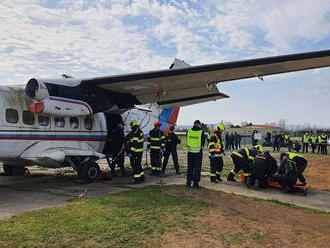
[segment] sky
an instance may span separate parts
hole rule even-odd
[[[7,84],[11,85],[24,84],[32,77],[47,78],[58,78],[64,73],[80,78],[110,75],[163,69],[167,69],[176,57],[192,65],[226,62],[255,58],[330,49],[330,1],[326,0],[191,0],[172,1],[126,0],[59,0],[2,0],[0,4],[0,84]],[[319,126],[330,126],[330,67],[319,69],[269,76],[265,77],[263,82],[257,78],[219,83],[218,89],[231,97],[227,99],[182,108],[179,115],[178,124],[191,124],[196,118],[206,123],[214,123],[224,120],[238,124],[243,121],[262,124],[283,119],[289,124],[315,124]]]

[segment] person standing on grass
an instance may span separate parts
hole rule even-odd
[[[188,129],[187,134],[186,132],[187,142],[188,156],[187,179],[186,186],[191,188],[191,184],[193,181],[193,187],[196,188],[200,188],[199,183],[201,175],[202,157],[202,150],[204,146],[205,142],[205,135],[202,129],[201,130],[202,125],[200,121],[196,120],[194,124],[193,128]]]

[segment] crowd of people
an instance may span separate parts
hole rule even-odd
[[[244,177],[244,183],[249,187],[254,186],[263,188],[268,186],[269,182],[275,182],[282,186],[285,192],[291,191],[299,179],[301,186],[305,186],[306,182],[303,173],[307,165],[307,160],[301,155],[291,151],[297,147],[297,140],[293,141],[289,134],[285,134],[282,141],[281,135],[275,135],[274,140],[275,145],[273,147],[275,152],[278,143],[286,144],[289,152],[281,153],[279,167],[275,158],[271,156],[268,151],[264,151],[262,146],[254,144],[250,147],[241,148],[241,136],[236,133],[226,133],[224,136],[226,143],[224,144],[222,136],[225,129],[222,124],[217,125],[212,133],[210,133],[206,136],[201,122],[196,120],[192,128],[188,129],[186,134],[187,140],[187,175],[186,187],[200,188],[199,184],[201,176],[203,150],[206,144],[210,163],[210,182],[217,183],[222,181],[221,175],[223,170],[224,163],[223,158],[226,154],[225,150],[232,150],[231,157],[234,165],[227,177],[227,181],[236,181],[235,176],[241,172]],[[123,175],[127,175],[124,165],[124,153],[126,152],[129,158],[133,173],[133,183],[141,183],[145,181],[145,175],[141,164],[144,147],[144,135],[141,129],[139,121],[134,120],[130,122],[131,131],[125,138],[124,131],[124,123],[120,122],[114,130],[115,135],[112,135],[112,152],[118,155],[113,157],[112,161],[108,160],[111,169],[112,175],[115,175],[115,164],[119,166]],[[171,126],[166,134],[161,129],[161,123],[158,121],[154,123],[154,128],[149,131],[147,149],[150,153],[151,171],[151,176],[160,176],[164,174],[166,169],[169,158],[172,154],[176,174],[180,174],[180,167],[178,162],[177,145],[181,142],[180,138],[176,135],[174,126]],[[327,154],[327,143],[328,137],[324,134],[318,136],[305,133],[302,138],[303,148],[303,152],[307,152],[310,145],[314,153],[317,146],[322,154]]]
[[[242,171],[245,183],[248,187],[255,186],[262,188],[267,187],[269,181],[277,183],[282,186],[284,192],[288,192],[292,191],[298,179],[300,182],[299,186],[306,186],[306,180],[302,174],[307,166],[307,160],[302,156],[298,154],[289,152],[281,154],[280,165],[278,168],[276,159],[272,157],[268,151],[264,152],[262,145],[255,145],[249,148],[245,147],[232,152],[231,156],[234,166],[228,175],[227,181],[236,181],[235,175]],[[205,137],[201,127],[200,121],[196,120],[193,127],[187,131],[188,165],[186,186],[189,187],[199,188],[199,184],[201,171],[203,150],[205,142]],[[223,169],[223,156],[226,156],[225,147],[222,141],[222,134],[225,129],[223,125],[219,124],[213,133],[209,135],[209,141],[208,145],[210,165],[210,182],[217,183],[222,181],[221,177],[221,173]]]
[[[293,151],[297,152],[308,153],[310,149],[312,153],[324,154],[325,156],[327,153],[327,147],[328,137],[323,131],[319,136],[315,133],[311,133],[305,132],[307,133],[303,134],[299,143],[299,138],[292,138],[288,133],[284,135],[279,134],[275,134],[273,138],[273,151],[280,151],[281,146],[282,147],[287,147],[289,152]]]

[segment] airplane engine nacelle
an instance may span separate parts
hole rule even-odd
[[[93,112],[91,108],[87,103],[83,101],[65,98],[57,97],[52,97],[52,96],[47,99],[39,102],[35,102],[31,103],[29,108],[32,113],[40,114],[41,113],[48,115],[61,116],[65,117],[68,116],[84,116],[93,114]]]
[[[49,93],[47,88],[45,84],[42,82],[40,82],[36,79],[33,78],[29,80],[26,86],[25,91],[27,97],[32,100],[39,101],[43,100],[49,97]]]

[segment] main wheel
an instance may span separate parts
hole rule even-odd
[[[88,162],[81,166],[81,167],[78,172],[78,174],[79,178],[87,183],[91,183],[96,181],[99,177],[101,172],[100,173],[100,168],[98,164],[95,162]]]

